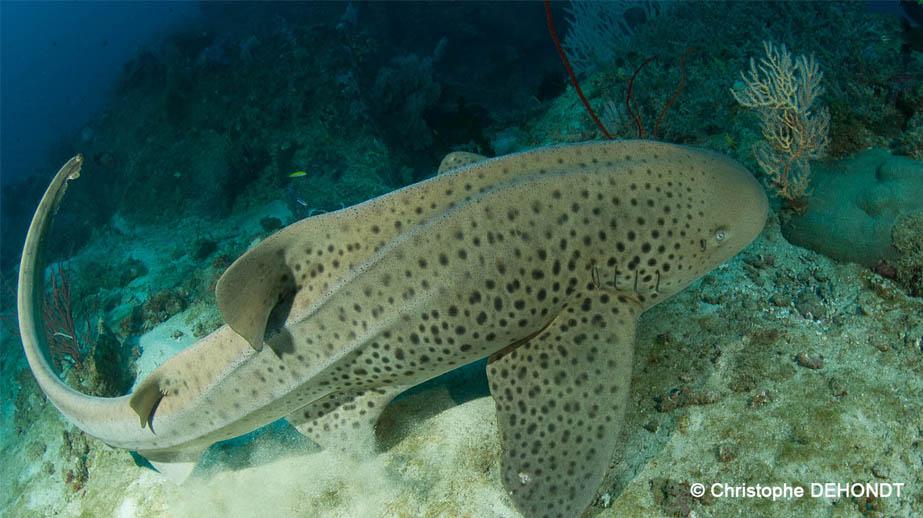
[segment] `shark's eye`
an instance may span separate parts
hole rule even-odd
[[[716,243],[720,244],[724,242],[727,238],[727,232],[726,230],[722,228],[717,230],[714,235],[714,240],[715,238]]]

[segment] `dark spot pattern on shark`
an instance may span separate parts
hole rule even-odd
[[[488,377],[497,408],[502,448],[503,483],[520,511],[529,516],[576,516],[589,505],[616,448],[629,390],[636,321],[641,312],[676,293],[744,247],[763,229],[767,200],[758,183],[737,163],[709,151],[649,141],[623,141],[557,146],[491,159],[469,154],[450,154],[436,177],[343,210],[306,219],[277,232],[236,260],[216,286],[219,309],[228,324],[157,368],[129,397],[109,399],[91,398],[72,391],[56,378],[41,352],[31,311],[42,282],[35,259],[55,205],[76,164],[63,167],[41,202],[25,244],[20,282],[20,311],[24,345],[34,373],[47,396],[76,426],[114,446],[138,450],[160,469],[182,478],[207,446],[286,416],[298,429],[325,447],[371,455],[374,449],[372,430],[382,409],[402,390],[487,356]]]

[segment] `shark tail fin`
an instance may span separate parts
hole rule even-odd
[[[45,293],[45,265],[42,258],[45,243],[55,214],[64,196],[69,182],[79,178],[84,161],[82,155],[77,155],[64,164],[51,181],[36,209],[29,227],[23,247],[19,272],[17,302],[20,334],[25,354],[37,383],[54,406],[58,408],[72,424],[107,443],[122,437],[123,424],[131,420],[131,412],[126,397],[104,398],[86,395],[72,389],[61,380],[52,367],[43,343],[44,331],[41,306]]]

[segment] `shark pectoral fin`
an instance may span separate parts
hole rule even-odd
[[[155,372],[141,382],[137,388],[133,391],[129,401],[130,406],[140,418],[140,426],[143,428],[150,425],[153,433],[153,417],[157,407],[164,396],[160,386],[160,378]]]
[[[375,452],[375,426],[381,413],[390,401],[408,387],[404,386],[382,387],[333,393],[292,413],[286,418],[297,430],[326,449],[330,449],[358,457],[369,457]]]
[[[459,151],[455,151],[446,155],[441,162],[437,172],[437,176],[444,174],[449,171],[463,167],[473,163],[479,162],[487,159],[487,157],[474,153]]]
[[[495,401],[502,446],[502,480],[518,509],[528,516],[578,516],[591,504],[617,446],[631,377],[636,310],[626,298],[621,302],[611,295],[596,290],[580,295],[542,332],[522,344],[498,353],[490,358],[487,370],[491,393]]]
[[[193,450],[184,450],[173,452],[152,452],[138,451],[138,454],[147,459],[156,470],[176,484],[180,484],[186,480],[190,476],[205,449],[195,449]]]
[[[218,308],[225,322],[257,351],[262,349],[267,323],[274,308],[295,290],[294,278],[284,259],[283,237],[277,234],[268,238],[263,242],[240,257],[220,277],[216,286],[216,296]]]

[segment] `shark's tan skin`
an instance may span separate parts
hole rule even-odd
[[[678,291],[746,246],[762,230],[767,210],[766,196],[753,178],[738,163],[706,151],[649,141],[624,141],[551,147],[489,160],[460,152],[447,157],[437,177],[347,209],[298,222],[270,237],[236,261],[221,278],[217,291],[219,307],[228,324],[155,370],[130,396],[111,399],[92,398],[72,391],[56,378],[39,348],[34,309],[42,280],[36,257],[54,206],[80,165],[72,161],[59,172],[42,201],[27,238],[20,278],[20,325],[29,362],[48,398],[77,426],[111,445],[138,450],[165,471],[187,471],[206,446],[286,416],[298,429],[326,447],[370,451],[373,425],[385,404],[404,389],[479,358],[490,356],[488,374],[497,409],[503,448],[503,480],[518,508],[527,516],[575,516],[589,505],[615,448],[629,385],[635,321],[641,312]]]

